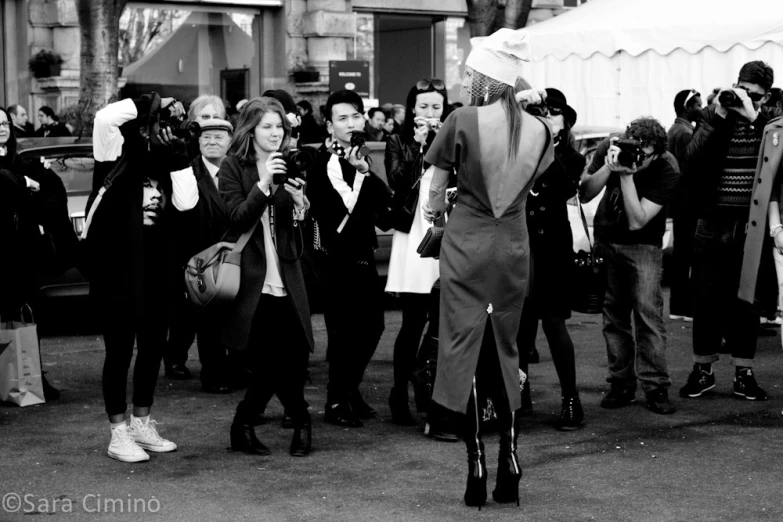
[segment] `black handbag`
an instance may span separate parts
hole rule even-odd
[[[445,222],[445,215],[435,220],[432,225],[427,231],[417,249],[417,253],[423,258],[433,258],[438,259],[440,254],[442,240],[444,232]]]
[[[590,238],[586,219],[582,205],[577,194],[576,199],[585,233],[590,247],[589,253],[582,250],[574,253],[573,282],[571,296],[571,310],[586,314],[599,314],[603,312],[604,295],[606,290],[606,272],[603,258],[596,255],[593,242]]]

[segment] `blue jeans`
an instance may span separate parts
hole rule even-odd
[[[663,295],[661,285],[663,254],[660,246],[640,244],[631,245],[607,243],[599,243],[598,247],[606,266],[607,284],[603,312],[603,332],[606,342],[609,367],[608,382],[614,386],[635,389],[637,377],[645,393],[670,386],[671,382],[668,373],[665,355],[666,343],[663,315]],[[635,332],[631,320],[632,315]]]
[[[750,305],[740,301],[737,296],[739,287],[745,239],[745,219],[712,219],[699,219],[695,236],[693,279],[695,289],[694,304],[693,343],[694,363],[712,363],[719,359],[718,353],[721,347],[721,339],[724,338],[736,366],[752,367],[755,356],[759,316]]]

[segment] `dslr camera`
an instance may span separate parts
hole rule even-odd
[[[197,138],[200,132],[200,126],[197,122],[171,116],[164,117],[162,115],[159,124],[160,130],[170,129],[174,136],[187,142],[191,142]]]
[[[612,143],[621,150],[617,157],[617,162],[622,166],[628,168],[633,168],[634,164],[639,167],[647,156],[643,150],[643,144],[641,141],[633,139],[619,139]]]
[[[725,90],[719,94],[718,98],[720,105],[726,108],[739,108],[743,106],[743,103],[737,95],[733,90]]]
[[[545,103],[540,103],[542,104],[530,105],[530,104],[525,107],[525,110],[527,113],[537,117],[546,118],[549,113],[548,108]]]
[[[313,153],[309,150],[303,149],[292,148],[282,154],[282,158],[286,164],[286,174],[273,174],[273,183],[277,185],[282,185],[288,181],[297,178],[306,180],[306,172],[313,163],[314,157]]]
[[[366,132],[360,131],[355,131],[351,133],[351,137],[350,144],[351,148],[358,147],[358,155],[363,156],[369,156],[370,151],[365,145],[367,138]]]

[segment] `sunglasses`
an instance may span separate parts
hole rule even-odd
[[[693,89],[692,88],[690,92],[688,95],[685,100],[682,107],[687,109],[688,104],[694,97],[699,96],[700,96],[700,93]]]
[[[555,116],[562,115],[563,113],[563,109],[558,107],[554,107],[548,106],[548,113]]]
[[[745,90],[748,95],[749,98],[754,102],[758,102],[762,100],[764,98],[765,94],[755,93],[757,92],[752,92],[747,88],[743,86],[738,87],[744,90]]]
[[[8,121],[2,121],[4,122],[0,122],[0,127],[10,128],[10,122]]]
[[[416,83],[416,89],[421,91],[425,91],[430,89],[439,90],[445,90],[446,87],[444,81],[437,79],[429,80],[421,80]]]

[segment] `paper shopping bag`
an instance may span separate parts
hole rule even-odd
[[[0,400],[10,402],[23,407],[38,404],[45,402],[43,390],[38,338],[36,325],[32,323],[14,322],[0,323]]]

